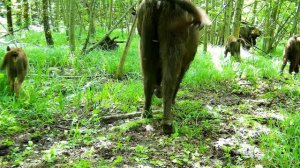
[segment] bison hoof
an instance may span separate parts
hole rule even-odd
[[[151,111],[145,111],[142,115],[143,118],[153,118],[153,115]]]
[[[170,134],[174,133],[174,128],[172,124],[163,123],[163,128],[164,134],[170,135]]]

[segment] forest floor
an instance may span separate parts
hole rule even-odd
[[[144,98],[143,91],[142,78],[140,74],[136,38],[125,67],[125,75],[122,80],[113,78],[122,48],[113,52],[96,51],[84,57],[70,59],[64,47],[51,49],[43,47],[27,46],[26,50],[30,58],[31,69],[22,89],[21,98],[16,100],[11,94],[7,86],[4,74],[0,74],[0,103],[0,167],[235,167],[275,167],[279,166],[298,167],[300,164],[298,147],[300,134],[299,123],[300,100],[299,80],[286,73],[282,76],[278,75],[280,63],[280,58],[268,58],[264,56],[254,56],[249,53],[243,52],[243,63],[237,63],[229,58],[224,59],[221,48],[215,47],[209,48],[210,54],[204,55],[198,54],[182,84],[173,109],[175,116],[174,124],[176,132],[170,136],[163,135],[160,124],[162,116],[162,103],[160,99],[154,98],[152,108],[155,113],[154,119],[144,119],[138,116],[124,119],[116,119],[109,122],[103,122],[104,116],[121,115],[142,112]],[[1,47],[0,56],[4,55],[5,46]]]

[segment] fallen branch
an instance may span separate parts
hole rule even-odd
[[[19,28],[21,29],[14,30],[13,33],[26,29],[28,30],[28,28]],[[7,33],[7,34],[2,35],[0,38],[3,38],[7,36],[11,35],[11,33]]]
[[[143,112],[132,112],[134,113],[119,114],[107,116],[103,116],[101,119],[102,122],[106,124],[112,123],[118,120],[129,119],[130,119],[142,116]],[[151,112],[154,114],[156,114],[162,112],[162,110],[155,110]]]
[[[265,54],[271,58],[273,57],[268,53],[259,48],[255,46],[252,47],[255,49],[255,50],[260,52],[261,53]]]
[[[125,43],[127,41],[115,41],[115,43]]]
[[[84,76],[71,76],[73,75],[68,76],[50,75],[43,75],[35,74],[32,74],[28,75],[29,77],[34,76],[38,76],[52,78],[64,78],[68,79],[81,78],[88,78],[88,79],[93,78],[106,77],[108,76],[111,77],[109,76],[113,77],[113,75],[102,75],[104,74],[100,75]]]
[[[53,75],[37,74],[29,74],[28,77],[31,77],[38,76],[52,78],[62,78],[71,79],[84,78],[88,78],[88,79],[104,77],[108,78],[115,79],[114,77],[115,76],[111,74],[107,74],[93,75],[87,76],[71,75]],[[131,78],[136,76],[137,79],[141,78],[141,75],[140,74],[132,73],[128,72],[124,78],[126,79],[127,78],[131,77]]]

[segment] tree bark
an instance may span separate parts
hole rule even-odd
[[[268,36],[269,37],[269,41],[267,47],[267,53],[268,53],[274,48],[272,47],[273,45],[274,40],[275,42],[274,37],[275,30],[277,26],[276,22],[277,24],[277,18],[278,8],[280,4],[280,3],[277,2],[279,1],[274,1],[278,3],[274,3],[273,6],[271,14],[272,26],[270,28]]]
[[[52,37],[49,21],[48,10],[48,0],[42,0],[43,6],[43,22],[44,30],[46,41],[48,46],[53,46],[54,44]]]
[[[214,39],[218,39],[216,37],[216,33],[217,29],[215,29],[219,26],[217,26],[218,22],[215,22],[215,24],[213,24],[209,27],[210,31],[209,34],[210,32],[209,43],[214,45],[215,43],[216,45],[216,40]],[[215,0],[212,0],[210,1],[211,7],[207,10],[211,11],[215,11],[215,2],[216,4]],[[215,17],[215,14],[214,14],[209,17],[213,18]]]
[[[39,18],[40,19],[39,17],[41,12],[41,8],[42,8],[40,4],[40,1],[34,1],[34,3],[35,4],[31,5],[31,15],[32,21],[35,25],[36,24],[40,22]]]
[[[14,34],[13,27],[12,11],[11,7],[12,5],[12,1],[10,0],[6,0],[6,4],[4,5],[6,5],[7,13],[7,22],[8,30],[9,34],[13,35]]]
[[[265,24],[266,36],[264,37],[263,44],[263,50],[267,53],[269,53],[272,49],[273,51],[274,46],[273,45],[276,40],[274,38],[274,33],[277,26],[277,19],[278,9],[280,8],[282,1],[283,0],[278,0],[274,2],[271,0],[269,0],[267,4],[268,4],[268,8],[266,9],[269,14],[269,16],[267,16],[265,20]]]
[[[203,50],[206,54],[207,51],[208,45],[208,32],[209,34],[207,26],[204,27],[204,33],[205,31],[204,35],[204,39]],[[210,0],[205,0],[206,8],[206,13],[208,13],[209,1]]]
[[[53,12],[52,4],[53,0],[48,0],[48,4],[49,16],[49,23],[52,27],[52,30],[55,24],[54,22],[55,18],[55,14]]]
[[[93,16],[94,12],[94,4],[95,0],[91,0],[90,4],[91,5],[87,6],[89,10],[89,28],[86,40],[85,39],[85,43],[82,50],[82,53],[84,53],[89,42],[90,36],[92,35],[94,27],[93,21],[94,17],[93,19],[94,15]]]
[[[112,25],[112,21],[113,11],[113,0],[110,0],[110,2],[109,6],[110,4],[109,17],[108,30],[110,30]]]
[[[93,37],[94,37],[94,36],[96,32],[94,20],[95,11],[95,7],[97,4],[98,3],[94,2],[94,0],[90,0],[89,4],[88,1],[85,1],[84,4],[86,9],[89,16],[89,26],[90,36]],[[92,14],[92,18],[91,20],[91,16]],[[99,8],[101,8],[100,5]],[[93,12],[90,11],[93,10]]]
[[[251,24],[254,25],[256,24],[256,20],[257,16],[256,18],[257,11],[257,7],[258,1],[256,0],[254,0],[253,9],[253,13],[252,11],[253,15],[252,19]]]
[[[300,0],[298,0],[298,4],[296,13],[294,17],[293,26],[292,30],[291,31],[290,36],[292,36],[300,33],[300,28],[299,28],[300,26],[297,26],[300,24],[298,24],[300,17]]]
[[[15,11],[16,13],[16,24],[18,27],[22,27],[22,7],[21,0],[19,0],[15,1],[17,2],[17,10]]]
[[[267,12],[268,11],[272,10],[271,9],[271,6],[272,0],[268,0],[267,2],[266,0],[266,15],[267,14],[265,18],[264,25],[266,37],[264,37],[263,42],[263,49],[266,53],[267,49],[268,43],[269,42],[269,38],[268,36],[270,28],[271,22],[271,16],[270,12]]]
[[[238,38],[240,33],[240,25],[241,19],[242,9],[244,1],[245,0],[237,0],[236,8],[235,13],[234,19],[233,30],[233,35]]]
[[[70,0],[70,15],[69,20],[70,18],[69,23],[69,43],[71,54],[74,54],[76,46],[75,45],[75,6],[76,8],[75,3],[73,0]]]
[[[29,11],[29,5],[28,0],[23,0],[23,17],[24,21],[23,26],[24,28],[28,28],[30,24]]]
[[[59,30],[60,15],[60,0],[55,0],[55,14],[54,27],[54,31],[58,32]]]
[[[117,78],[120,78],[123,74],[123,69],[126,58],[128,54],[129,48],[133,38],[134,32],[136,28],[137,22],[137,16],[135,16],[133,24],[131,30],[129,34],[128,40],[127,40],[125,48],[119,63],[118,69],[116,74]]]
[[[232,11],[233,1],[231,0],[227,0],[226,3],[227,5],[224,16],[224,29],[223,44],[226,44],[227,37],[231,34],[230,31],[232,16]]]

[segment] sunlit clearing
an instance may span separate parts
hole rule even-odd
[[[247,50],[242,47],[241,48],[240,52],[241,51],[240,55],[241,53],[241,58],[245,60],[248,59],[255,59],[255,56],[252,54]]]
[[[216,46],[209,45],[208,48],[208,54],[209,52],[212,58],[212,61],[215,67],[218,71],[223,71],[222,64],[223,61],[221,60],[224,60],[224,47]]]
[[[223,71],[222,65],[226,64],[231,58],[230,59],[231,55],[229,52],[226,58],[223,57],[225,56],[224,53],[225,49],[224,46],[215,46],[209,45],[208,48],[208,52],[212,57],[212,61],[215,67],[218,71]],[[241,48],[241,56],[242,60],[253,60],[257,59],[255,56],[248,51],[243,48]]]

